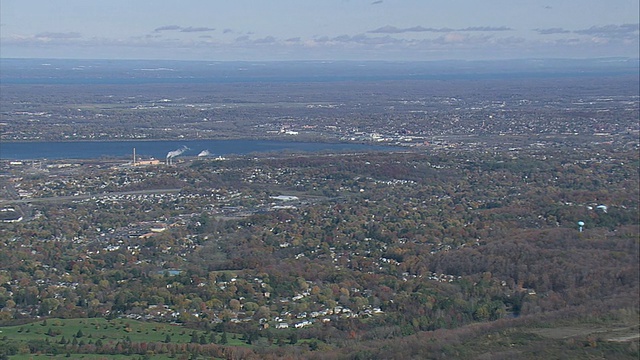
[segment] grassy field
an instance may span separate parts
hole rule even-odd
[[[453,342],[440,350],[445,357],[461,359],[530,359],[551,358],[574,359],[600,359],[604,358],[627,359],[637,359],[639,352],[639,331],[637,315],[634,311],[631,315],[607,318],[563,320],[539,323],[533,326],[508,328],[500,331],[482,333],[460,342]],[[90,360],[149,359],[179,359],[192,354],[178,353],[172,357],[168,354],[130,355],[78,354],[68,354],[61,344],[56,355],[28,354],[28,347],[23,346],[31,341],[47,341],[52,344],[73,343],[85,343],[130,341],[136,343],[163,342],[168,339],[174,344],[191,342],[192,338],[204,336],[208,343],[212,335],[218,343],[222,334],[196,331],[176,325],[122,319],[108,320],[96,318],[88,319],[49,319],[18,326],[0,327],[0,348],[4,344],[23,344],[20,354],[9,356],[10,360],[45,359],[86,359]],[[227,333],[228,345],[234,346],[249,346],[237,334]],[[297,345],[316,340],[301,339]]]
[[[220,342],[222,333],[195,331],[181,326],[162,323],[143,322],[129,319],[123,319],[107,320],[99,318],[85,318],[83,319],[49,319],[23,325],[0,327],[0,347],[9,344],[15,344],[22,349],[19,354],[10,356],[11,360],[42,359],[116,359],[138,359],[143,357],[136,355],[71,354],[67,358],[67,353],[61,350],[55,355],[28,354],[28,347],[18,344],[28,344],[34,341],[46,342],[60,346],[64,344],[89,344],[126,342],[139,343],[168,342],[173,344],[190,343],[194,337],[199,343],[202,336],[206,343]],[[227,337],[227,345],[236,346],[248,346],[237,334],[229,333]],[[156,354],[144,358],[159,359],[170,359],[168,354]]]
[[[0,327],[0,336],[23,341],[38,339],[47,339],[51,342],[59,342],[63,337],[70,340],[75,337],[78,341],[82,340],[86,342],[92,338],[94,342],[98,339],[105,341],[129,340],[133,342],[163,342],[169,335],[171,342],[182,343],[190,342],[193,330],[168,324],[143,322],[127,319],[108,320],[97,318],[89,318],[87,319],[49,319],[25,325],[6,327]],[[198,336],[204,333],[197,332]]]
[[[72,354],[69,358],[65,355],[41,355],[27,354],[25,355],[15,355],[10,357],[11,360],[36,360],[40,359],[55,360],[84,359],[85,360],[108,360],[141,359],[164,360],[176,360],[178,357],[170,357],[170,355],[156,355],[145,357],[138,355],[109,355],[87,354]]]
[[[578,360],[591,359],[638,359],[639,351],[639,329],[637,317],[633,316],[613,319],[597,319],[587,320],[559,321],[525,328],[521,327],[508,329],[503,331],[489,333],[473,338],[466,342],[448,347],[445,352],[454,358],[477,359],[574,359]]]

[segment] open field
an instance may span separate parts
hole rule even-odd
[[[166,324],[141,322],[127,319],[107,320],[99,318],[91,318],[89,319],[50,319],[21,326],[1,327],[2,335],[10,339],[31,340],[43,340],[47,339],[51,342],[59,342],[63,337],[70,340],[74,338],[87,342],[92,338],[94,342],[98,339],[105,341],[116,341],[128,339],[134,342],[163,342],[169,334],[172,342],[183,343],[189,342],[192,335],[191,331],[182,327]],[[80,330],[83,336],[76,336]]]
[[[461,359],[530,359],[551,358],[574,359],[637,359],[639,346],[638,339],[638,324],[631,311],[629,316],[617,312],[594,318],[572,317],[562,320],[535,322],[526,325],[518,319],[496,326],[487,324],[484,328],[471,325],[447,335],[439,331],[418,333],[406,343],[406,347],[412,347],[411,341],[435,345],[419,345],[428,347],[436,346],[443,357]],[[143,355],[139,352],[133,352],[129,355],[98,354],[69,351],[73,346],[61,344],[63,338],[94,344],[99,340],[105,343],[122,342],[144,343],[163,342],[168,334],[174,344],[189,344],[193,336],[216,334],[218,340],[220,334],[195,331],[176,325],[142,322],[125,319],[108,320],[100,319],[49,319],[45,321],[18,326],[2,327],[3,345],[10,343],[21,344],[22,351],[8,358],[12,360],[43,359],[114,359],[174,359],[187,358],[188,354],[179,351],[174,353],[156,353],[150,351]],[[26,345],[44,341],[61,346],[47,355],[26,352]],[[226,349],[257,349],[267,344],[247,345],[238,334],[229,333]],[[295,346],[305,349],[311,346],[326,346],[317,340],[301,339]],[[369,353],[361,351],[350,355],[357,356]],[[382,344],[393,340],[382,340]],[[422,350],[412,350],[418,353]],[[274,343],[271,348],[276,348]]]
[[[603,340],[621,342],[637,340],[640,335],[637,323],[635,326],[624,326],[618,327],[614,325],[608,326],[597,326],[586,324],[582,325],[562,327],[557,327],[545,329],[532,329],[531,333],[552,339],[566,339],[584,336],[588,336],[597,337]]]
[[[135,352],[130,355],[124,355],[102,354],[102,349],[114,347],[131,347],[131,344],[138,344],[143,347],[147,344],[157,343],[177,345],[183,347],[187,344],[208,344],[221,341],[222,335],[214,332],[197,331],[180,326],[163,323],[142,322],[128,319],[107,320],[98,318],[88,319],[50,319],[23,325],[0,327],[1,349],[13,354],[10,359],[31,359],[44,358],[51,359],[68,358],[67,354],[73,354],[72,357],[78,359],[129,359],[138,356],[143,358],[162,359],[169,359],[168,349],[162,354],[155,354],[151,351],[146,353],[154,356],[141,357],[139,348],[134,346]],[[230,346],[247,346],[245,342],[236,334],[229,333],[226,343]],[[86,345],[92,345],[96,355],[87,351]],[[37,348],[48,349],[41,351],[32,351]]]
[[[69,358],[85,360],[111,360],[134,359],[166,360],[173,359],[177,358],[170,355],[150,355],[146,356],[116,355],[94,354],[75,354],[68,356],[66,354],[60,355],[54,355],[42,354],[40,355],[26,354],[24,355],[16,355],[9,358],[12,360],[36,360],[41,359],[54,360],[71,359]]]

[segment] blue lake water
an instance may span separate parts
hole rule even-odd
[[[0,160],[62,159],[131,158],[134,148],[139,159],[165,159],[171,151],[184,150],[179,156],[194,157],[206,150],[213,156],[245,155],[253,153],[284,152],[317,152],[330,151],[334,152],[353,151],[397,150],[397,148],[380,145],[375,145],[344,143],[285,142],[281,141],[240,139],[236,140],[183,140],[125,141],[89,141],[67,142],[0,142]]]

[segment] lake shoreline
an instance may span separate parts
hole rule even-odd
[[[0,160],[40,160],[83,159],[87,160],[96,159],[120,159],[133,158],[134,148],[138,159],[161,159],[181,157],[188,158],[211,158],[238,155],[280,153],[311,153],[357,151],[389,151],[406,149],[388,144],[372,144],[357,142],[322,142],[258,139],[214,139],[168,140],[146,139],[136,140],[129,139],[125,140],[112,140],[94,141],[88,140],[66,141],[42,141],[4,142],[0,143]],[[178,151],[179,155],[171,155]]]

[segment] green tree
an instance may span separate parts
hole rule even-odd
[[[292,345],[296,344],[298,341],[299,337],[297,332],[296,331],[292,331],[289,337],[289,343]]]
[[[197,343],[199,342],[199,338],[196,331],[193,331],[191,335],[190,343]]]

